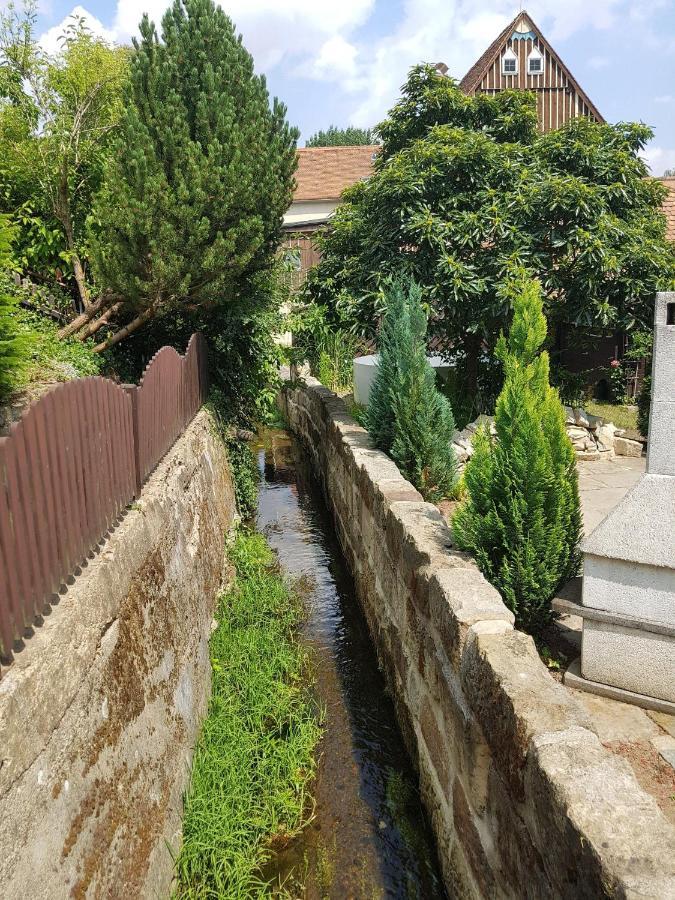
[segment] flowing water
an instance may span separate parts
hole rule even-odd
[[[309,605],[301,639],[311,647],[318,698],[327,715],[314,791],[316,803],[315,817],[299,838],[275,860],[275,877],[281,878],[293,894],[293,871],[305,884],[301,897],[370,900],[378,898],[417,898],[427,900],[445,897],[431,834],[421,807],[416,778],[397,726],[393,706],[387,694],[347,565],[341,553],[324,500],[297,442],[284,431],[268,429],[261,432],[256,444],[261,474],[258,522],[287,573],[300,578]]]

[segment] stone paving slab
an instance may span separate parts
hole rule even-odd
[[[579,461],[577,465],[579,476],[579,489],[582,507],[585,534],[589,535],[618,504],[625,495],[637,482],[645,470],[646,461],[644,457],[639,459],[624,457],[615,457],[614,459],[589,462]]]

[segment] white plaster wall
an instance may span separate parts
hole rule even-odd
[[[330,199],[326,200],[306,201],[294,201],[287,212],[284,216],[283,224],[286,228],[298,223],[306,223],[311,221],[324,222],[328,220],[332,215],[337,207],[339,201],[336,199]]]

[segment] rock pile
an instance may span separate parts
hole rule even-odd
[[[625,437],[625,430],[617,429],[614,424],[580,409],[565,406],[567,433],[579,459],[592,460],[617,456],[641,457],[643,448],[642,443]],[[473,438],[480,425],[488,424],[492,435],[496,433],[493,417],[481,415],[474,422],[470,423],[461,431],[454,432],[452,445],[461,469],[473,454]]]

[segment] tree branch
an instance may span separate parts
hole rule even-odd
[[[105,340],[94,347],[94,352],[100,353],[115,345],[134,332],[153,316],[155,311],[155,306],[152,305],[147,308],[127,325],[123,328],[119,330]]]
[[[98,318],[92,321],[79,331],[75,338],[79,341],[83,341],[98,331],[103,325],[107,324],[112,316],[124,306],[123,301],[118,301]]]
[[[104,294],[95,302],[89,306],[85,312],[78,316],[72,321],[58,332],[58,338],[61,339],[68,337],[74,334],[86,325],[101,311],[105,309],[116,299],[112,294]]]

